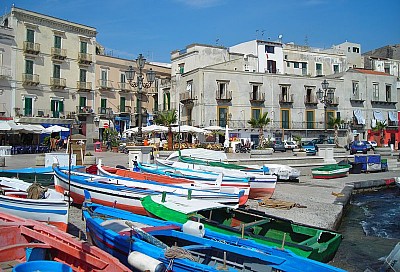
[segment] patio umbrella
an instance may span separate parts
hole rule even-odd
[[[225,130],[225,134],[224,147],[226,153],[227,151],[227,150],[229,147],[229,130],[228,125],[226,125]]]
[[[203,129],[209,131],[214,132],[223,131],[224,129],[223,127],[219,126],[207,126],[209,127],[206,127]]]
[[[178,133],[180,131],[182,133],[205,133],[205,130],[197,127],[186,125],[182,125],[179,127],[173,127],[172,130],[173,132]]]
[[[54,126],[51,126],[45,129],[45,132],[49,133],[58,132],[65,132],[71,130],[68,128],[57,125],[52,125]]]
[[[145,133],[162,132],[168,132],[168,127],[159,125],[149,125],[151,126],[142,127],[142,132]]]
[[[1,122],[0,123],[0,131],[9,131],[11,130],[11,126],[7,123],[9,122],[3,121]]]

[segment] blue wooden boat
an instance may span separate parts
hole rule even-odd
[[[86,222],[86,229],[89,241],[117,258],[124,264],[128,265],[137,270],[162,271],[166,270],[171,271],[260,271],[344,271],[332,266],[297,256],[291,252],[283,249],[278,249],[259,244],[253,241],[225,235],[206,230],[201,223],[190,221],[184,224],[173,223],[152,218],[133,214],[125,211],[90,203],[90,194],[86,192],[87,201],[84,202],[83,215]]]

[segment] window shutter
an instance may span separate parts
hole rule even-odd
[[[33,61],[29,60],[26,60],[26,62],[25,73],[28,74],[32,75],[33,73]]]
[[[30,42],[34,43],[34,31],[30,29],[27,29],[27,41]]]
[[[60,49],[61,49],[61,37],[59,36],[54,36],[54,47]]]
[[[59,101],[58,103],[59,107],[59,112],[64,112],[64,105],[63,101]]]
[[[51,100],[51,111],[55,111],[55,105],[56,101],[55,100]]]

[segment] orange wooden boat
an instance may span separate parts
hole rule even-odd
[[[79,241],[76,237],[40,222],[28,219],[24,219],[4,213],[0,213],[0,271],[4,270],[8,271],[18,264],[39,261],[55,261],[69,266],[74,271],[131,271],[129,268],[119,262],[119,260],[102,250],[83,241]]]

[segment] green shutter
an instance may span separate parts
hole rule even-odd
[[[82,69],[80,69],[80,82],[86,82],[86,70]]]
[[[30,29],[27,29],[27,34],[26,41],[34,43],[34,31]]]
[[[54,36],[54,47],[60,49],[61,49],[61,37],[59,36]]]
[[[125,102],[125,97],[120,97],[120,110],[121,112],[125,112],[125,104],[126,100]]]
[[[24,110],[25,116],[31,116],[32,114],[32,106],[33,102],[32,98],[28,97],[25,97],[25,106]]]
[[[25,63],[25,73],[28,74],[32,75],[33,73],[33,61],[29,60],[26,60]]]
[[[51,111],[55,111],[56,106],[55,105],[56,101],[55,100],[51,100]]]
[[[79,104],[80,107],[82,107],[86,106],[86,97],[80,97]]]
[[[81,40],[80,45],[80,53],[87,53],[87,42],[82,42]]]
[[[101,101],[101,108],[106,108],[107,106],[107,99],[102,98]]]
[[[289,129],[289,110],[283,110],[281,111],[282,117],[282,128],[287,129]]]
[[[53,78],[60,78],[60,65],[54,65],[53,68]]]
[[[59,101],[58,104],[59,107],[58,108],[59,112],[64,112],[64,105],[63,101]]]

